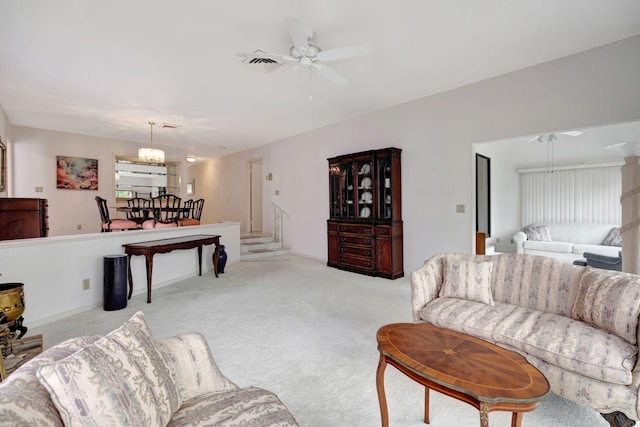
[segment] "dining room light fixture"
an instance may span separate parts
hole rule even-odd
[[[139,148],[138,152],[138,156],[140,160],[147,162],[154,163],[164,163],[165,159],[165,154],[163,150],[153,148],[153,127],[156,123],[151,121],[147,123],[149,123],[151,129],[150,134],[150,147]]]
[[[186,160],[189,163],[193,163],[197,161],[197,157],[193,156],[188,156],[187,155]]]

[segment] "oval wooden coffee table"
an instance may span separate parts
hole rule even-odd
[[[489,412],[498,410],[513,412],[511,427],[521,427],[523,412],[534,410],[549,391],[549,385],[545,377],[521,355],[475,337],[427,324],[398,323],[384,326],[377,333],[378,347],[380,357],[376,380],[383,427],[388,427],[388,415],[384,384],[384,372],[387,364],[393,365],[400,371],[425,387],[424,422],[429,424],[429,389],[434,390],[472,405],[480,410],[480,426],[489,427]]]

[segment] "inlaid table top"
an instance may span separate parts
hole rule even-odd
[[[480,339],[461,333],[427,324],[398,323],[384,326],[377,332],[378,346],[381,355],[378,377],[379,396],[383,413],[383,425],[385,425],[386,402],[384,398],[383,376],[385,363],[390,363],[406,375],[425,386],[427,394],[430,388],[475,406],[481,411],[481,425],[488,425],[488,412],[494,410],[506,410],[514,413],[514,425],[520,425],[522,412],[533,410],[549,391],[549,385],[545,377],[521,355]],[[428,393],[425,397],[425,423],[428,419]]]

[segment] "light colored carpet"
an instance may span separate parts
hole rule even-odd
[[[144,312],[155,337],[164,337],[197,330],[206,336],[216,360],[224,374],[241,387],[253,385],[274,391],[288,407],[302,427],[369,427],[381,425],[375,382],[379,354],[376,347],[376,330],[386,323],[411,322],[409,277],[392,281],[331,269],[319,261],[292,256],[288,259],[265,262],[243,262],[228,266],[225,273],[217,279],[210,273],[155,290],[152,304],[146,304],[146,295],[136,294],[126,309],[107,312],[99,308],[30,330],[29,334],[43,333],[46,348],[74,335],[104,334],[117,327],[139,310]],[[422,427],[423,388],[388,365],[385,381],[391,427]],[[534,427],[609,426],[595,411],[550,394],[536,410],[524,415],[523,426]],[[475,408],[432,391],[431,408],[431,426],[479,426],[479,414]],[[510,426],[510,414],[493,411],[490,415],[490,426]]]

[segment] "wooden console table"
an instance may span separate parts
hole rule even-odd
[[[151,303],[153,255],[159,253],[168,253],[174,250],[183,249],[189,249],[198,248],[199,275],[201,276],[202,272],[202,249],[203,245],[215,244],[215,248],[213,256],[214,273],[218,278],[219,241],[220,235],[193,235],[187,236],[128,244],[124,244],[125,252],[128,256],[128,274],[129,288],[128,299],[132,299],[133,285],[131,269],[131,257],[134,255],[144,255],[146,259],[147,293],[147,303]]]

